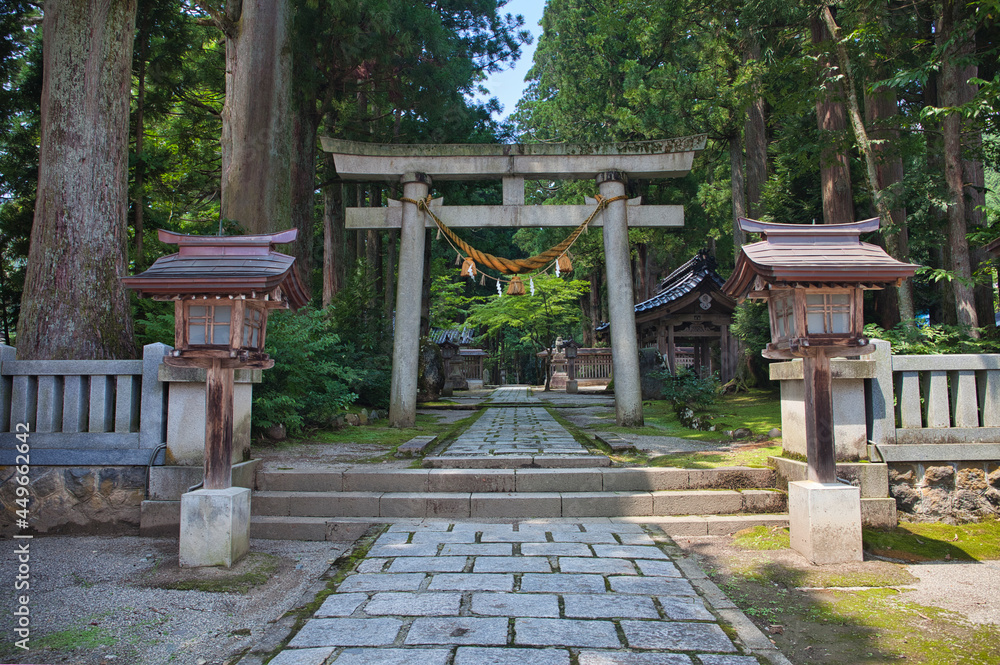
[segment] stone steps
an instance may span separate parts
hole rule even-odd
[[[365,491],[370,492],[576,492],[728,489],[732,490],[774,488],[777,476],[772,468],[724,467],[708,469],[592,467],[576,468],[467,468],[391,469],[349,467],[318,470],[262,470],[257,473],[255,488],[260,491],[319,492]]]
[[[776,490],[748,489],[742,490],[586,491],[552,492],[543,491],[513,492],[348,491],[318,492],[286,491],[257,491],[252,498],[252,514],[261,516],[332,517],[484,519],[495,518],[636,517],[754,513],[779,513],[786,509],[786,495]]]
[[[373,524],[389,522],[406,522],[410,521],[385,519],[305,517],[256,515],[251,518],[251,538],[320,541],[352,541],[366,531]],[[659,516],[621,519],[616,521],[655,525],[662,529],[668,536],[680,536],[728,535],[745,528],[761,525],[769,527],[788,527],[788,516],[780,514],[756,514],[752,515],[723,515]],[[585,524],[589,521],[581,518]]]
[[[610,466],[611,462],[610,458],[602,455],[576,454],[568,455],[507,455],[473,456],[447,455],[424,457],[422,464],[428,468],[472,469],[516,469],[536,467],[541,468],[578,468]]]

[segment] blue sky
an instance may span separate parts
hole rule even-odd
[[[541,32],[540,22],[545,3],[543,0],[511,0],[502,9],[502,13],[518,14],[522,15],[525,23],[524,27],[534,36],[533,44],[522,47],[522,54],[513,69],[506,69],[499,73],[490,75],[483,84],[490,92],[490,96],[497,97],[503,107],[501,118],[505,118],[515,110],[517,102],[521,99],[525,86],[524,79],[532,64],[533,53]]]

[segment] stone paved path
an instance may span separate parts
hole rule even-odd
[[[534,520],[513,524],[471,523],[427,520],[395,523],[377,539],[366,555],[270,665],[568,665],[572,662],[585,665],[757,665],[756,657],[741,655],[716,618],[665,551],[639,525],[601,520]]]
[[[529,403],[538,402],[538,398],[531,394],[528,386],[504,386],[496,389],[489,397],[489,401],[493,403]]]
[[[542,407],[508,407],[504,408],[490,408],[470,427],[455,440],[440,456],[445,457],[451,456],[464,457],[482,455],[486,456],[565,455],[586,455],[590,452],[585,448]]]

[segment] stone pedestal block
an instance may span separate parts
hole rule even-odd
[[[159,380],[168,384],[166,441],[167,445],[167,464],[185,466],[202,466],[204,462],[206,397],[205,392],[206,370],[196,368],[181,368],[161,365],[159,369]],[[236,464],[249,459],[251,434],[252,384],[262,381],[261,370],[236,370],[234,379],[233,432],[232,462]]]
[[[867,428],[865,390],[865,379],[871,379],[875,374],[875,363],[868,360],[832,359],[831,367],[835,450],[837,461],[854,461],[867,458],[868,433]],[[781,382],[782,443],[784,451],[806,456],[805,407],[805,391],[802,360],[794,360],[789,362],[772,363],[770,367],[770,378]]]
[[[818,565],[859,561],[863,560],[862,548],[861,503],[859,488],[839,483],[827,484],[810,481],[795,481],[788,484],[788,501],[791,547],[807,558],[812,563]]]
[[[181,496],[181,513],[179,559],[180,567],[221,566],[230,567],[249,552],[249,543],[251,491],[247,488],[231,487],[226,489],[212,490],[197,490]]]
[[[567,380],[565,389],[568,394],[578,394],[578,384],[577,380],[573,379],[574,380]]]

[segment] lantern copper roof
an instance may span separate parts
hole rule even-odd
[[[723,286],[721,290],[740,300],[765,284],[813,286],[854,285],[866,288],[880,288],[912,276],[919,266],[901,262],[889,256],[881,247],[860,241],[860,233],[876,231],[880,226],[877,218],[846,224],[808,225],[771,223],[739,218],[740,226],[744,231],[762,234],[763,241],[743,246],[737,258],[736,266],[729,280]]]
[[[179,245],[178,253],[157,259],[151,267],[141,274],[123,279],[123,283],[143,296],[168,297],[193,294],[238,295],[264,294],[279,286],[289,306],[296,310],[308,303],[309,295],[295,268],[295,258],[275,251],[273,245],[293,242],[297,236],[297,228],[274,234],[231,236],[193,236],[158,230],[160,242]]]

